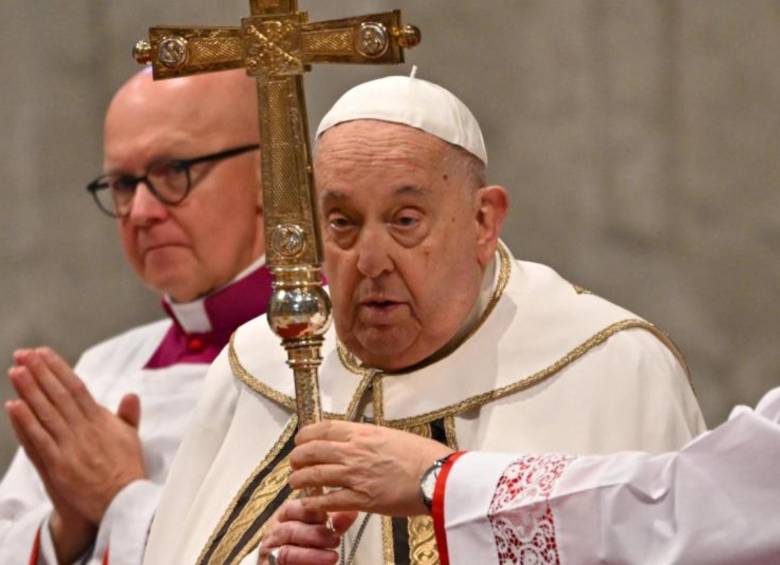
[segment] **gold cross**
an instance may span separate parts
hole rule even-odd
[[[251,16],[242,19],[241,27],[154,27],[149,30],[149,41],[137,42],[133,54],[140,64],[152,63],[154,79],[162,79],[244,67],[257,82],[262,152],[262,169],[266,251],[266,261],[274,276],[274,288],[268,313],[269,324],[282,339],[295,380],[298,417],[300,426],[320,420],[321,416],[317,371],[321,361],[321,346],[330,321],[330,301],[321,284],[321,243],[315,207],[309,137],[302,76],[315,63],[345,63],[386,64],[403,62],[404,48],[417,46],[421,34],[415,26],[402,25],[400,11],[321,22],[309,22],[306,12],[298,11],[297,0],[250,0]]]

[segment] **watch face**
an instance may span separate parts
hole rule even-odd
[[[435,466],[426,472],[421,481],[421,489],[425,497],[432,501],[436,484],[436,483],[440,470],[440,466]]]

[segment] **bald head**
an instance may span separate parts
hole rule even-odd
[[[118,220],[122,241],[130,263],[146,283],[180,302],[192,300],[226,284],[264,252],[259,149],[250,149],[229,157],[203,161],[189,167],[190,190],[185,199],[176,205],[166,205],[155,196],[148,182],[136,182],[129,216]],[[162,163],[186,161],[256,144],[259,138],[255,83],[241,71],[230,71],[154,82],[150,72],[142,71],[129,79],[114,96],[107,113],[104,131],[104,172],[138,179],[145,177],[153,164],[159,172]],[[166,177],[158,172],[151,183],[165,184]]]
[[[110,103],[105,122],[105,136],[107,140],[133,124],[141,137],[155,134],[147,129],[147,125],[160,124],[168,130],[169,143],[181,153],[191,147],[201,150],[205,139],[210,139],[213,147],[218,148],[222,139],[229,137],[233,144],[257,142],[259,134],[255,82],[241,70],[229,71],[158,81],[153,80],[151,72],[145,69],[132,77],[119,89]],[[106,154],[107,161],[113,156]]]

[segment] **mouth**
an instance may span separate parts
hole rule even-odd
[[[156,244],[145,247],[142,252],[142,255],[145,256],[152,252],[165,249],[177,247],[181,247],[183,246],[173,243],[162,243],[160,244]]]
[[[388,300],[369,300],[363,301],[361,303],[362,306],[379,309],[387,309],[392,307],[396,305],[400,305],[401,303],[396,301]]]
[[[360,302],[359,315],[364,322],[373,325],[385,325],[395,323],[404,310],[405,303],[396,301],[382,299],[380,300],[365,300]]]

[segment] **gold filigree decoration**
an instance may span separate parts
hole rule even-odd
[[[457,451],[459,450],[459,446],[457,438],[454,416],[451,415],[444,418],[444,422],[445,434],[448,446]]]
[[[383,556],[385,565],[394,565],[396,564],[394,552],[393,538],[392,517],[388,516],[382,516],[382,534]]]
[[[502,296],[510,278],[512,265],[511,256],[504,243],[500,241],[497,247],[499,262],[499,270],[498,279],[491,298],[482,314],[471,330],[451,346],[450,354],[456,350],[476,333],[489,317]],[[352,373],[363,374],[369,369],[338,340],[337,345],[339,358],[343,366]],[[423,362],[410,369],[384,373],[388,375],[398,375],[418,370],[427,364]],[[446,357],[446,354],[442,357],[436,357],[436,362]]]
[[[295,36],[299,30],[299,26],[290,21],[272,20],[261,24],[262,29],[254,24],[249,24],[245,29],[246,52],[247,56],[246,61],[247,67],[252,73],[261,71],[268,76],[275,76],[291,73],[299,73],[303,71],[303,61],[291,53],[295,50]]]
[[[240,37],[214,37],[212,38],[196,38],[190,42],[190,55],[189,60],[192,65],[200,65],[213,64],[241,59],[243,55]]]
[[[223,564],[235,545],[239,540],[246,527],[255,517],[261,513],[285,485],[291,470],[288,459],[285,458],[273,469],[252,494],[250,499],[240,510],[239,517],[230,524],[227,531],[219,542],[217,549],[213,552],[207,563],[212,564]],[[291,438],[297,426],[297,416],[293,415],[277,441],[261,462],[250,475],[236,494],[226,510],[202,551],[197,562],[203,563],[208,550],[215,542],[217,535],[224,527],[236,508],[244,493],[250,486],[257,476],[261,474],[278,455],[285,445]]]
[[[345,29],[323,30],[310,31],[302,33],[302,47],[304,52],[310,55],[348,55],[352,52],[354,37],[354,31],[351,27]]]
[[[432,565],[440,563],[437,547],[433,522],[431,516],[411,516],[407,522],[409,546],[410,556],[409,554],[410,563],[414,565]]]

